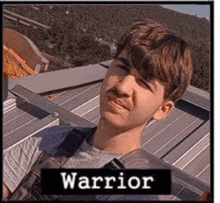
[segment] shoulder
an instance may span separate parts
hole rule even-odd
[[[65,138],[74,128],[73,126],[54,126],[47,128],[40,132],[40,134],[38,135],[41,139],[41,142],[39,147],[40,149],[45,151],[51,154],[53,154],[56,152],[56,148],[60,145]]]
[[[40,149],[41,149],[47,152],[47,153],[54,154],[56,153],[58,146],[60,146],[66,137],[67,137],[70,133],[73,140],[79,138],[77,137],[82,136],[83,139],[90,133],[91,129],[92,128],[87,128],[71,126],[66,126],[62,125],[64,126],[54,126],[46,129],[42,131],[39,135],[40,136],[42,140],[40,145]]]

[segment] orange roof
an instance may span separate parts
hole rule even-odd
[[[24,77],[28,75],[34,75],[36,74],[34,70],[29,67],[26,63],[16,52],[9,48],[5,45],[4,46],[4,78],[7,79],[11,78]]]

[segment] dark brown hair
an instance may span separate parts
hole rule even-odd
[[[169,99],[175,101],[180,98],[181,98],[190,82],[192,75],[193,69],[192,65],[191,52],[190,48],[186,42],[179,37],[172,33],[165,27],[161,24],[155,21],[151,20],[145,20],[136,22],[123,34],[121,38],[117,44],[117,52],[114,57],[115,59],[124,48],[128,50],[130,58],[132,64],[147,81],[149,81],[157,79],[165,85],[165,92],[164,99]]]

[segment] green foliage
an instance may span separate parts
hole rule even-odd
[[[23,25],[19,24],[6,25],[17,30],[26,35],[36,43],[40,50],[50,54],[76,66],[79,66],[96,63],[113,58],[109,47],[113,41],[117,40],[130,24],[136,20],[147,18],[156,20],[164,24],[168,27],[175,33],[187,41],[191,45],[193,53],[194,73],[192,83],[195,86],[209,91],[210,59],[210,24],[208,20],[194,16],[184,14],[170,10],[154,5],[140,4],[115,4],[105,5],[101,4],[93,5],[80,4],[52,5],[33,5],[39,9],[37,10],[30,5],[22,5],[6,5],[5,8],[52,27],[51,30],[38,29],[34,30]],[[100,38],[102,41],[97,42]],[[56,70],[55,66],[52,70]],[[60,69],[61,67],[56,67]]]

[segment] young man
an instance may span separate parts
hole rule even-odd
[[[165,119],[173,109],[175,101],[179,99],[185,92],[192,76],[192,65],[190,48],[184,41],[170,32],[169,30],[159,23],[151,20],[135,22],[122,37],[119,42],[117,52],[104,80],[100,92],[100,120],[97,128],[89,130],[83,128],[76,130],[72,127],[56,126],[42,132],[39,136],[35,136],[15,147],[10,151],[4,154],[4,198],[9,197],[16,189],[24,177],[29,171],[39,156],[41,151],[45,151],[52,156],[59,155],[61,146],[66,142],[71,151],[71,155],[62,167],[65,168],[100,168],[115,157],[120,157],[126,153],[141,148],[141,141],[142,133],[147,125],[152,119],[159,120]],[[86,139],[75,150],[73,143],[64,140],[69,135],[74,136],[74,131],[77,135],[82,134]]]
[[[142,21],[134,24],[131,29],[124,34],[118,45],[118,51],[112,64],[106,76],[101,89],[100,96],[100,110],[101,118],[97,130],[93,139],[93,145],[100,149],[118,153],[126,153],[135,149],[140,148],[142,133],[148,123],[152,119],[161,120],[167,117],[173,108],[175,101],[180,98],[185,91],[190,81],[192,73],[192,65],[189,47],[184,41],[172,34],[160,24],[153,21]]]

